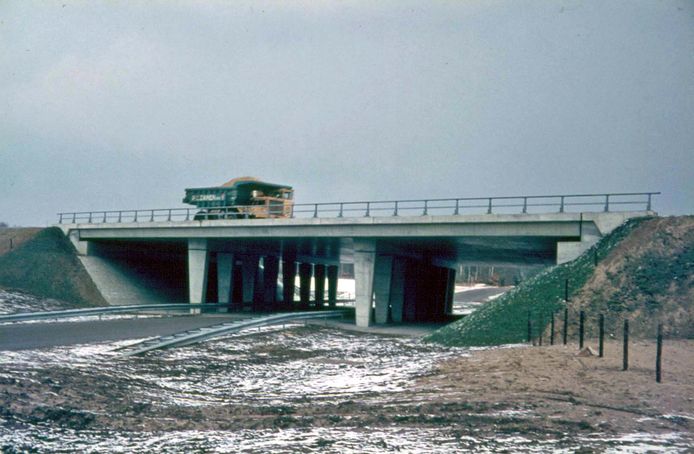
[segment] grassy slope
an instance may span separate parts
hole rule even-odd
[[[32,238],[5,254],[0,256],[0,286],[21,290],[38,296],[57,299],[72,303],[78,306],[107,305],[103,299],[80,262],[73,246],[58,228],[47,228],[39,232]]]
[[[596,253],[599,259],[606,256],[617,244],[647,218],[632,219],[604,237],[593,247],[574,261],[550,268],[529,279],[497,299],[485,305],[467,317],[444,327],[429,335],[426,340],[454,346],[484,346],[526,342],[527,338],[528,318],[529,312],[533,325],[533,336],[537,335],[539,325],[545,326],[552,313],[564,308],[565,279],[569,279],[569,298],[583,286],[594,272],[594,258]]]

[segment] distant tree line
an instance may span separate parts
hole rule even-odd
[[[0,228],[8,228],[9,226],[8,224],[4,222],[0,222]]]

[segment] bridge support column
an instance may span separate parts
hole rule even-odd
[[[391,282],[390,299],[391,319],[393,323],[401,323],[403,320],[403,313],[405,293],[405,274],[407,265],[407,261],[401,258],[395,257],[393,263]]]
[[[325,300],[325,282],[326,266],[322,264],[315,264],[314,267],[315,293],[314,291],[315,296],[316,308],[323,308]]]
[[[264,288],[263,295],[265,309],[274,310],[276,305],[277,295],[277,285],[279,269],[279,258],[275,256],[266,256],[264,259],[263,284]]]
[[[233,292],[233,266],[234,258],[233,254],[225,253],[217,253],[217,279],[218,301],[219,304],[229,304],[231,300],[231,296]]]
[[[294,307],[295,282],[297,268],[295,260],[293,256],[285,256],[282,263],[283,285],[283,305],[289,309]]]
[[[253,304],[255,294],[255,290],[258,271],[259,257],[257,256],[245,256],[242,260],[242,306],[249,303]]]
[[[339,268],[337,265],[331,265],[327,267],[328,291],[328,304],[330,308],[335,308],[337,299],[338,278]]]
[[[374,272],[376,257],[376,245],[374,240],[368,240],[354,239],[354,257],[356,301],[355,304],[355,313],[356,325],[360,327],[367,327],[371,325],[372,321],[372,311]]]
[[[376,256],[374,274],[374,303],[375,307],[374,314],[374,319],[375,323],[382,324],[388,323],[391,283],[393,260],[393,256]]]
[[[199,304],[204,303],[205,295],[207,288],[207,284],[209,261],[209,257],[207,240],[203,239],[188,239],[188,273],[189,295],[189,302],[192,304]],[[191,310],[199,314],[199,310]]]
[[[312,268],[312,264],[308,263],[300,263],[299,267],[300,289],[300,304],[302,309],[304,310],[309,308],[310,300],[310,293]]]
[[[444,314],[445,316],[449,316],[453,314],[453,307],[455,291],[455,284],[456,270],[448,268],[446,295]]]

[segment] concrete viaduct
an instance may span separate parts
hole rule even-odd
[[[280,219],[191,220],[189,209],[182,220],[182,209],[120,212],[61,213],[59,226],[74,244],[85,267],[106,300],[113,305],[161,302],[218,302],[240,308],[245,304],[256,310],[279,310],[334,306],[337,298],[338,264],[354,263],[356,286],[356,324],[365,328],[374,324],[441,320],[452,311],[456,267],[461,263],[514,264],[555,264],[572,260],[627,219],[652,214],[650,203],[651,193],[638,193],[649,197],[644,210],[616,211],[605,209],[588,212],[567,212],[569,204],[564,198],[585,196],[561,196],[558,213],[527,213],[528,199],[524,199],[521,213],[492,213],[492,198],[485,214],[459,214],[459,198],[455,204],[456,214],[438,214],[435,209],[444,206],[424,201],[422,213],[398,213],[398,201],[393,212],[375,217],[374,205],[367,205],[365,213],[343,215],[343,206],[339,207],[341,216],[321,216],[319,204],[304,205],[309,217],[299,217],[301,206],[297,206],[297,217]],[[299,275],[299,301],[295,301],[295,279]],[[309,292],[312,278],[315,282],[313,300]],[[626,202],[629,209],[636,202]]]

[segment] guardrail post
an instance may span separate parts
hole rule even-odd
[[[120,223],[122,222],[122,211],[119,211],[118,213],[118,217],[117,222]]]
[[[136,210],[134,210],[134,218],[133,222],[138,222],[138,211]]]
[[[63,213],[59,213],[59,224],[62,224],[63,220]]]
[[[151,210],[150,222],[154,222],[154,210]]]
[[[647,211],[651,211],[652,194],[650,193],[648,193],[647,207]]]
[[[370,215],[370,202],[366,202],[366,210],[365,217],[369,217]]]
[[[316,204],[318,203],[314,204],[314,212],[313,217],[316,218],[318,217],[318,204]]]
[[[76,213],[72,213],[73,217],[72,215],[72,223],[75,224],[76,222]]]
[[[344,204],[342,203],[340,203],[339,206],[340,206],[339,210],[338,217],[343,217]]]
[[[459,215],[459,199],[456,199],[455,202],[455,206],[454,215]]]
[[[492,214],[492,198],[489,198],[488,201],[488,207],[487,214]]]
[[[170,208],[168,211],[167,221],[171,221],[172,217],[172,211]]]
[[[610,196],[611,195],[607,194],[605,196],[605,201],[604,212],[609,212],[609,200]]]
[[[422,215],[424,216],[428,215],[428,200],[425,200],[424,203],[424,207]]]
[[[565,203],[565,198],[566,197],[562,196],[560,198],[560,207],[559,211],[560,213],[564,213]]]
[[[527,197],[524,197],[523,200],[523,207],[522,212],[523,214],[527,214]]]
[[[102,223],[106,223],[107,221],[107,212],[104,212],[103,215]]]
[[[395,201],[394,210],[393,216],[398,216],[398,201]]]
[[[92,221],[92,217],[93,213],[91,212],[89,212],[88,221],[91,225]]]

